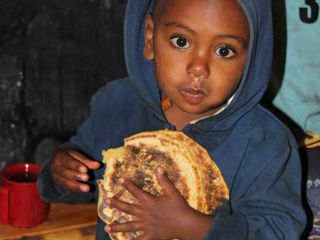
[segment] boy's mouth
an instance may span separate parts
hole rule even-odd
[[[184,99],[188,102],[192,104],[197,104],[201,102],[207,95],[207,94],[204,90],[200,89],[195,89],[191,87],[186,87],[188,88],[184,88],[180,89],[180,93]]]

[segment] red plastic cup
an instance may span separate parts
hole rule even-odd
[[[39,194],[37,187],[37,181],[38,175],[41,169],[41,165],[33,163],[20,163],[16,164],[11,164],[6,166],[1,173],[2,186],[0,188],[0,223],[22,228],[28,228],[33,227],[43,222],[47,218],[49,210],[49,204],[43,201]]]

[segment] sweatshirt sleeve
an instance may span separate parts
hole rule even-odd
[[[231,189],[231,201],[218,208],[214,216],[214,222],[207,234],[206,239],[223,240],[221,239],[236,240],[258,239],[257,240],[283,239],[298,240],[305,227],[306,217],[301,201],[301,171],[299,158],[297,150],[293,147],[288,147],[267,162],[259,173],[254,176],[254,170],[247,167],[243,172],[239,171],[237,181],[234,185],[238,189]],[[253,179],[248,182],[247,179]]]

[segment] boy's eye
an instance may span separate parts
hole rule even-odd
[[[225,58],[230,58],[234,56],[235,55],[235,51],[228,46],[221,46],[216,49],[215,53],[218,57]]]
[[[175,47],[185,49],[190,47],[190,45],[189,41],[185,38],[181,36],[174,36],[176,37],[172,37],[170,40],[171,42]]]

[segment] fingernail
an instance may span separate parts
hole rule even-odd
[[[80,172],[85,173],[86,173],[87,169],[85,167],[81,166],[79,169]]]
[[[100,164],[98,163],[96,163],[93,168],[96,169],[98,169],[100,166]]]
[[[124,178],[120,178],[119,181],[120,184],[122,184],[126,181],[125,180]]]
[[[109,232],[107,233],[111,232],[111,227],[109,226],[105,226],[105,228],[104,228],[106,232]]]
[[[164,174],[164,169],[162,167],[158,167],[157,169],[158,173],[163,174]]]
[[[87,175],[80,175],[80,179],[83,181],[87,181],[88,179]]]
[[[80,186],[81,190],[81,191],[86,192],[90,191],[89,190],[89,187],[84,185],[82,185]]]

